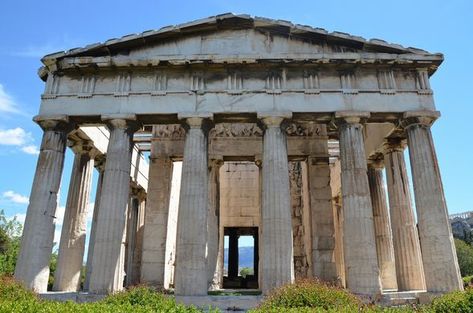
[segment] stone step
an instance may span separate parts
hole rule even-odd
[[[245,312],[249,310],[258,306],[262,299],[262,296],[176,296],[176,302],[188,305],[193,305],[200,308],[205,309],[209,308],[209,306],[218,308],[224,312]]]

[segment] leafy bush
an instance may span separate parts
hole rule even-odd
[[[202,312],[202,310],[176,303],[174,298],[166,296],[149,288],[143,287],[132,288],[130,290],[111,295],[100,301],[92,303],[76,303],[71,301],[63,302],[41,300],[32,292],[25,289],[11,278],[3,277],[0,280],[0,313],[48,313],[52,312],[69,313],[91,313],[95,312],[106,313],[119,313],[136,312],[140,313],[157,312],[190,313]],[[208,310],[212,313],[218,312],[218,310]]]
[[[452,312],[461,313],[473,313],[473,289],[470,288],[465,291],[456,291],[442,296],[433,300],[433,301],[429,308],[429,312],[438,313],[448,313]]]
[[[251,311],[255,313],[260,312],[322,312],[331,311],[335,312],[340,310],[357,312],[362,305],[361,301],[344,289],[334,287],[316,280],[301,280],[295,284],[287,285],[275,290],[272,294],[265,298],[263,302],[258,309]]]
[[[5,214],[2,209],[0,212],[0,275],[13,275],[18,255],[21,236],[22,227],[20,222],[16,220],[16,218],[11,219],[7,219]]]
[[[464,276],[473,275],[473,246],[459,239],[454,239],[459,265],[462,276]]]

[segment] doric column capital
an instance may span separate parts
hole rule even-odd
[[[403,114],[403,117],[400,123],[403,128],[407,129],[414,126],[421,127],[430,127],[440,116],[440,111],[408,111]]]
[[[134,114],[107,114],[101,116],[102,121],[106,123],[109,128],[114,129],[126,129],[131,131],[134,132],[140,128],[141,124],[137,119],[136,115]]]
[[[257,112],[257,117],[261,122],[263,124],[264,128],[274,128],[281,127],[282,122],[286,119],[288,119],[292,118],[292,113],[290,112]]]
[[[213,156],[209,158],[209,162],[208,163],[209,170],[213,168],[220,169],[220,168],[224,163],[223,157],[221,156]]]
[[[53,130],[53,131],[60,130],[65,132],[69,132],[75,128],[76,124],[70,121],[68,115],[38,115],[33,118],[33,121],[37,123],[44,131]]]
[[[95,155],[94,161],[94,165],[97,170],[101,173],[105,170],[106,156],[105,154],[101,154],[96,156]]]
[[[368,163],[367,161],[368,168],[378,169],[382,169],[385,167],[383,155],[379,153],[378,155],[378,153],[368,158]]]
[[[338,125],[349,124],[361,124],[365,122],[370,116],[370,112],[356,111],[337,111],[334,116],[335,120],[335,121]]]
[[[68,141],[68,146],[72,149],[75,154],[88,154],[93,160],[100,153],[95,147],[91,141],[87,140],[80,140],[78,141]]]
[[[406,140],[402,138],[387,138],[384,143],[383,146],[383,153],[386,154],[396,152],[403,152],[407,144]]]
[[[204,126],[208,126],[209,122],[213,120],[213,113],[207,112],[185,112],[181,113],[178,113],[178,118],[179,120],[183,120],[186,124],[184,126],[191,129],[196,128],[208,128]]]

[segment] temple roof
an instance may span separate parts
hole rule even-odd
[[[342,44],[360,50],[368,52],[375,52],[397,54],[410,54],[428,56],[433,55],[443,58],[439,53],[433,54],[418,48],[408,47],[404,47],[398,44],[389,43],[380,39],[366,39],[362,37],[336,31],[330,32],[322,28],[316,28],[304,25],[296,24],[283,20],[277,20],[260,17],[254,17],[244,14],[238,14],[227,13],[218,15],[181,24],[177,25],[163,27],[157,30],[151,30],[136,34],[131,34],[118,38],[110,39],[102,43],[94,43],[81,48],[74,48],[67,51],[58,52],[46,55],[42,58],[42,62],[47,66],[62,58],[71,57],[112,55],[122,50],[134,48],[172,38],[207,31],[213,31],[233,29],[250,29],[250,28],[286,36],[306,39],[321,40],[335,44]]]

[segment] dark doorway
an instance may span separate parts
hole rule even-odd
[[[258,227],[224,227],[224,246],[225,250],[224,257],[224,265],[225,269],[223,279],[223,289],[258,289],[258,263],[259,259],[258,250]]]

